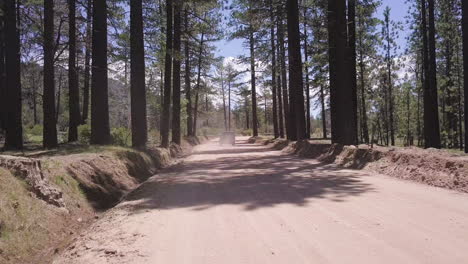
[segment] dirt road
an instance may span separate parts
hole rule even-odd
[[[304,263],[426,263],[468,263],[468,195],[364,172],[341,169],[333,165],[325,165],[313,160],[306,160],[272,151],[263,146],[241,143],[234,147],[220,146],[213,141],[196,148],[195,152],[179,164],[155,176],[144,184],[125,201],[103,216],[65,252],[57,259],[56,263],[160,263],[164,264],[203,263],[223,264]]]

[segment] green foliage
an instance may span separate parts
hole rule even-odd
[[[243,130],[239,133],[243,136],[252,136],[253,134],[253,133],[252,129],[246,129],[244,130]]]
[[[41,125],[36,125],[27,130],[27,133],[32,135],[35,136],[42,136],[43,132],[43,126]]]
[[[148,136],[148,140],[150,144],[156,144],[160,143],[161,135],[160,136],[160,131],[156,129],[153,129],[149,131]]]
[[[111,135],[113,144],[121,146],[131,146],[131,131],[128,129],[124,127],[120,127],[116,128],[113,128],[111,131]]]
[[[30,127],[25,129],[25,133],[24,134],[26,141],[33,143],[38,144],[42,143],[42,134],[43,129],[42,125],[36,125],[32,127]]]
[[[85,125],[80,125],[78,128],[79,142],[85,144],[89,144],[91,136],[91,128],[89,124],[83,124]]]

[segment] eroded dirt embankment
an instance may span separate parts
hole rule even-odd
[[[322,141],[303,141],[290,143],[286,140],[267,140],[260,138],[252,138],[249,142],[269,145],[276,149],[281,150],[286,153],[295,154],[305,158],[310,158],[317,159],[324,162],[337,164],[346,168],[357,169],[363,169],[393,177],[424,183],[433,186],[456,190],[464,192],[468,192],[468,156],[451,153],[445,150],[427,149],[422,149],[414,147],[407,148],[393,147],[383,147],[377,146],[372,148],[366,145],[354,146],[343,146]]]
[[[190,152],[193,146],[202,143],[196,137],[185,140],[181,146],[173,145],[168,149],[154,147],[143,150],[139,150],[117,147],[106,147],[82,151],[73,151],[66,153],[58,151],[24,157],[0,155],[0,263],[48,263],[55,252],[67,245],[73,235],[99,217],[100,212],[112,207],[116,204],[128,193],[137,187],[160,169],[168,166],[175,162],[176,158]]]

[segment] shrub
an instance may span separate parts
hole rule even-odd
[[[24,137],[25,135],[25,140],[30,142],[33,143],[38,143],[38,144],[42,142],[43,130],[43,126],[41,125],[35,125],[33,126],[25,129]]]
[[[89,144],[91,136],[91,128],[89,124],[83,124],[85,125],[80,125],[78,128],[79,141],[80,143]]]
[[[240,132],[242,136],[252,136],[253,134],[253,133],[252,129],[248,129],[244,130]]]
[[[27,133],[34,136],[42,136],[43,134],[43,126],[41,125],[34,125],[34,126],[27,130]]]
[[[148,139],[149,143],[154,144],[159,144],[161,136],[159,131],[155,129],[153,129],[149,131],[148,135]]]
[[[116,128],[113,128],[111,131],[111,135],[113,144],[121,146],[131,146],[131,131],[128,129],[124,127],[120,127]]]

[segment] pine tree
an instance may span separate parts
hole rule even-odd
[[[167,23],[166,28],[166,49],[164,77],[164,96],[162,117],[161,132],[162,141],[161,142],[161,146],[166,148],[169,147],[169,136],[170,114],[172,82],[173,43],[173,0],[166,0],[166,19]]]
[[[294,121],[294,114],[291,119],[290,113],[289,98],[288,87],[287,82],[286,55],[284,39],[285,39],[284,25],[283,18],[283,10],[280,4],[278,8],[278,19],[277,23],[278,41],[278,45],[279,53],[278,51],[280,74],[280,81],[277,83],[281,84],[283,106],[285,126],[286,130],[286,135],[289,140],[293,140],[296,134],[291,131],[291,125]]]
[[[7,103],[6,99],[5,66],[5,39],[4,35],[5,31],[4,14],[4,4],[3,1],[0,5],[0,134],[6,129],[6,107],[5,109]]]
[[[271,68],[272,74],[271,87],[272,85],[273,107],[273,115],[274,137],[276,138],[280,137],[284,137],[284,134],[282,120],[282,113],[279,114],[281,120],[278,122],[277,90],[277,85],[276,81],[277,81],[276,73],[277,75],[276,58],[275,32],[275,20],[274,11],[273,0],[269,0],[270,10],[270,35],[272,64]]]
[[[5,28],[5,65],[7,65],[5,72],[5,79],[6,89],[5,94],[8,99],[5,106],[6,112],[6,132],[4,150],[19,150],[23,149],[22,109],[20,70],[20,42],[19,33],[17,27],[17,17],[16,0],[4,0]]]
[[[346,0],[328,0],[328,7],[329,39],[330,75],[330,96],[331,112],[332,134],[332,142],[347,145],[353,145],[357,143],[357,129],[355,123],[355,106],[352,98],[354,98],[353,89],[348,87],[347,83],[349,79],[349,72],[347,64],[349,52],[348,47],[346,8]]]
[[[93,0],[92,15],[93,19],[92,32],[92,72],[91,95],[91,144],[111,144],[110,130],[108,96],[108,75],[107,70],[108,66],[107,61],[107,6],[106,1]]]
[[[468,73],[468,4],[466,1],[462,1],[462,21],[463,43],[463,48],[464,82],[464,103],[465,101],[464,108],[465,138],[464,143],[465,141],[465,153],[468,153],[468,134],[467,130],[468,126]]]
[[[292,100],[290,100],[290,111],[295,115],[294,131],[296,132],[295,139],[298,140],[306,139],[306,128],[304,102],[303,78],[301,51],[299,27],[299,19],[298,0],[288,0],[287,3],[288,37],[289,72],[289,87]]]
[[[54,4],[53,0],[44,0],[44,74],[44,81],[43,104],[44,123],[43,134],[43,144],[44,148],[54,148],[58,146],[57,138],[57,134],[56,121],[57,123],[55,100],[55,89],[54,58],[55,54],[54,39]]]
[[[425,80],[426,86],[424,97],[424,123],[425,145],[426,148],[441,148],[440,137],[439,119],[438,108],[437,83],[436,58],[435,31],[435,19],[434,0],[428,0],[428,8],[429,13],[428,15],[429,19],[427,47],[427,58],[425,71],[427,71]],[[425,4],[425,0],[422,0],[423,18],[423,28],[426,20],[425,13],[426,8]],[[426,30],[422,31],[426,34]]]
[[[187,101],[186,107],[187,119],[187,136],[193,136],[193,116],[191,88],[191,76],[190,53],[190,47],[189,36],[190,32],[189,23],[188,8],[186,7],[184,11],[184,42],[185,64],[185,73],[184,77],[185,85],[185,97]]]
[[[182,1],[180,0],[175,2],[174,9],[174,50],[173,73],[173,94],[172,101],[173,105],[172,110],[172,141],[176,144],[181,144],[181,122],[180,124],[181,106],[180,98],[181,90],[181,9]]]
[[[78,140],[78,126],[81,122],[80,111],[79,98],[78,77],[76,65],[76,5],[75,0],[68,0],[69,12],[69,59],[68,72],[69,94],[69,122],[68,141],[73,142]]]
[[[92,21],[92,0],[87,0],[86,13],[86,20],[85,43],[85,59],[84,78],[83,93],[82,116],[82,124],[86,124],[87,120],[88,120],[90,87],[90,74],[91,52],[91,47],[92,33],[91,29]]]
[[[146,100],[145,75],[145,60],[143,28],[142,0],[132,0],[130,3],[130,41],[131,81],[131,107],[132,141],[133,147],[140,148],[145,147],[147,140]]]

